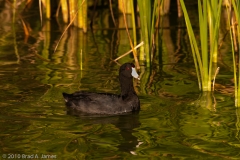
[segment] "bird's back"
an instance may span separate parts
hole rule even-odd
[[[114,94],[106,93],[101,93],[81,92],[76,92],[72,94],[63,93],[64,98],[66,102],[66,104],[68,108],[76,110],[83,113],[92,114],[118,114],[130,112],[139,110],[139,100],[137,96],[131,96],[131,98],[124,100],[118,95]]]

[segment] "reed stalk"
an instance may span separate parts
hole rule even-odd
[[[60,3],[61,3],[61,7],[62,11],[63,21],[64,23],[68,23],[69,14],[68,11],[68,4],[66,0],[61,0]]]
[[[17,64],[21,63],[20,62],[20,58],[18,50],[17,41],[16,30],[15,26],[16,20],[16,7],[17,3],[16,0],[14,0],[13,3],[13,11],[12,9],[13,13],[12,26],[13,34],[14,48],[15,53],[17,58]]]
[[[136,1],[138,2],[139,11],[141,24],[141,33],[142,39],[144,42],[144,52],[146,57],[145,62],[146,60],[146,66],[149,67],[150,67],[151,62],[150,57],[150,40],[151,26],[150,28],[151,22],[151,1],[147,0],[140,0]]]
[[[41,24],[42,27],[42,9],[41,0],[37,1],[39,2],[39,11]]]
[[[232,50],[233,63],[234,77],[234,82],[235,92],[234,90],[235,96],[235,105],[236,107],[240,107],[240,64],[240,51],[238,51],[238,70],[236,64],[234,46],[233,35],[233,31],[231,31],[235,28],[231,27],[230,30],[230,34]],[[232,1],[232,4],[236,19],[237,23],[238,24],[240,24],[240,9],[239,2],[237,1]],[[238,38],[238,46],[240,46],[240,40],[239,42],[240,34],[240,30],[239,26],[237,26],[237,35],[236,35]],[[231,26],[230,21],[231,21],[230,16],[231,10],[229,10],[229,7],[227,7],[228,11],[228,18],[229,26]],[[232,25],[234,25],[233,23]]]
[[[49,0],[42,0],[42,2],[46,9],[46,18],[49,19],[51,18],[51,1]]]
[[[199,89],[203,91],[211,91],[212,89],[211,85],[214,75],[212,77],[213,63],[217,61],[218,36],[220,20],[221,12],[221,8],[222,0],[205,1],[198,0],[199,25],[200,33],[200,47],[198,47],[195,35],[194,35],[192,27],[186,8],[183,0],[180,0],[180,2],[183,12],[186,24],[190,42],[196,71],[198,77],[199,85]]]
[[[83,22],[84,24],[83,15],[83,5],[80,5],[78,8],[77,21],[77,27],[79,28],[83,28]],[[82,3],[82,0],[79,0],[80,4]]]
[[[151,24],[150,28],[151,26],[150,38],[151,38],[150,42],[150,46],[153,47],[155,39],[155,33],[154,35],[155,29],[155,27],[158,27],[154,25],[156,24],[157,26],[156,20],[159,20],[160,13],[159,10],[163,9],[159,6],[163,6],[163,1],[161,0],[155,0],[154,3],[153,8],[154,6],[152,13],[153,16],[155,16],[151,18]]]
[[[137,57],[137,53],[135,49],[134,48],[130,35],[128,28],[126,17],[125,10],[125,5],[124,0],[121,1],[122,3],[123,12],[124,22],[128,36],[131,48],[132,48],[133,52],[134,59],[136,64],[136,68],[139,69],[140,69],[140,67]]]
[[[210,85],[208,80],[209,78],[208,70],[209,72],[209,60],[208,55],[209,57],[208,46],[208,35],[207,26],[208,28],[207,19],[207,4],[206,0],[203,1],[203,4],[200,3],[202,3],[201,0],[198,0],[198,5],[199,21],[200,33],[201,51],[202,62],[203,70],[202,77],[203,75],[203,83],[202,81],[203,87],[203,91],[211,91],[211,84]]]
[[[86,34],[87,30],[88,22],[87,24],[88,17],[87,19],[88,5],[87,1],[88,2],[87,0],[83,0],[83,13],[84,21],[83,26],[83,30]]]
[[[132,48],[131,50],[127,52],[115,59],[113,60],[116,61],[127,55],[132,52],[133,52]],[[138,49],[140,47],[144,44],[142,41],[141,43],[134,47],[134,50]]]
[[[112,19],[115,27],[117,27],[117,24],[114,17],[112,5],[112,0],[109,0],[109,5]]]
[[[131,3],[134,1],[130,0],[132,1],[126,0],[118,0],[118,7],[119,11],[123,13],[124,12],[126,14],[133,14],[131,13],[135,11],[133,9],[132,11]],[[124,4],[124,9],[123,6],[123,2]]]
[[[72,18],[70,22],[65,29],[61,36],[54,49],[54,54],[62,38],[71,25],[74,21],[76,17],[79,10],[78,9]],[[83,5],[84,1],[80,4]]]
[[[213,87],[212,91],[214,91],[215,81],[217,75],[219,72],[220,68],[219,66],[216,70],[214,75],[212,89]]]
[[[130,3],[130,7],[132,11],[131,14],[132,12],[131,16],[132,14],[132,21],[133,35],[133,45],[136,46],[137,45],[137,41],[136,28],[135,18],[134,5],[134,1],[131,0]]]
[[[87,53],[87,47],[85,46],[87,46],[86,42],[87,44],[86,36],[87,38],[86,33],[85,35],[82,31],[78,30],[77,33],[77,40],[76,44],[77,43],[76,45],[78,46],[76,50],[77,50],[77,62],[79,66],[79,68],[82,72],[83,68],[83,62],[85,62],[85,63],[87,62],[83,60],[86,58],[83,57],[83,53]]]
[[[145,59],[142,58],[144,58],[143,55],[140,55],[140,60],[145,60],[146,62],[146,66],[149,67],[151,66],[153,52],[155,49],[155,28],[156,24],[154,23],[158,22],[159,17],[161,12],[158,10],[161,10],[164,3],[163,2],[165,1],[161,0],[150,1],[148,0],[137,0],[138,4],[140,17],[141,31],[141,37],[144,42],[144,47]],[[153,5],[152,3],[153,1]]]
[[[199,89],[202,90],[202,87],[203,77],[201,73],[203,73],[202,62],[199,50],[197,44],[196,38],[195,38],[191,23],[189,17],[184,3],[183,0],[180,0],[180,2],[182,9],[186,24],[188,34],[190,43],[193,56],[193,58],[197,75],[198,80],[199,84]]]
[[[50,46],[50,38],[51,40],[50,36],[51,37],[50,33],[51,29],[51,25],[50,21],[46,21],[44,24],[42,31],[43,31],[43,35],[41,36],[45,37],[42,39],[44,39],[43,44],[43,48],[41,52],[41,55],[42,59],[48,60],[50,52],[49,50]],[[49,61],[45,61],[44,63],[49,63]]]
[[[76,0],[71,0],[67,1],[69,2],[69,9],[70,21],[73,21],[74,26],[77,26],[77,20],[75,18],[76,10],[76,6],[75,8],[76,4]]]
[[[81,0],[80,2],[82,3],[78,3],[81,5],[78,7],[79,12],[78,10],[78,25],[76,25],[80,28],[82,28],[84,33],[88,32],[87,31],[87,11],[88,11],[87,7],[88,9],[87,4],[87,0]]]
[[[219,28],[219,23],[215,23],[217,22],[217,18],[220,17],[218,11],[219,11],[217,5],[218,7],[218,0],[210,0],[212,1],[207,1],[208,18],[209,34],[210,45],[209,45],[212,55],[212,61],[215,63],[217,63],[218,47],[217,45],[213,45],[213,44],[217,44],[218,40],[218,33],[217,35],[213,35],[216,33],[214,33],[215,27]]]

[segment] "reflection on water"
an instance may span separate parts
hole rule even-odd
[[[83,34],[81,30],[71,28],[63,37],[56,52],[52,52],[60,36],[64,26],[59,27],[55,22],[45,22],[41,30],[36,23],[30,25],[33,29],[31,36],[27,39],[21,31],[21,27],[16,27],[16,46],[12,41],[14,31],[10,29],[12,24],[6,24],[0,31],[1,38],[0,49],[0,82],[1,91],[0,98],[0,154],[40,154],[56,155],[58,159],[62,158],[71,159],[124,159],[149,159],[153,158],[200,159],[240,159],[239,150],[239,119],[240,111],[234,107],[234,100],[228,95],[217,92],[199,95],[193,63],[190,52],[185,28],[181,28],[177,30],[169,28],[163,29],[163,43],[154,57],[153,67],[151,70],[141,67],[141,82],[133,81],[141,102],[141,110],[139,114],[133,114],[114,116],[81,116],[68,112],[62,97],[62,92],[73,92],[79,89],[96,92],[102,92],[119,93],[118,72],[119,66],[110,60],[129,50],[128,38],[120,35],[126,35],[125,30],[95,30],[91,33]],[[223,75],[218,77],[216,81],[220,89],[232,84],[229,77],[231,71],[225,65],[231,62],[227,57],[221,69]],[[119,62],[132,61],[133,57],[129,55]],[[166,15],[164,24],[175,23],[169,21]]]

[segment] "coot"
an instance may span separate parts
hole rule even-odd
[[[123,114],[123,113],[139,111],[140,109],[140,102],[138,97],[134,89],[133,84],[133,77],[139,79],[139,77],[135,69],[135,67],[133,63],[125,63],[120,67],[119,72],[119,78],[121,90],[121,94],[119,95],[108,93],[96,93],[90,92],[78,91],[72,94],[63,93],[63,96],[65,100],[66,104],[67,107],[74,110],[78,111],[82,113],[91,114]]]

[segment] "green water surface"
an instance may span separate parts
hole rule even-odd
[[[125,29],[107,29],[103,26],[85,34],[75,28],[70,28],[61,41],[57,51],[53,54],[53,50],[65,26],[60,26],[55,22],[45,21],[42,28],[39,20],[36,22],[32,20],[28,23],[32,28],[31,36],[26,37],[20,23],[13,24],[6,17],[2,17],[2,21],[6,20],[0,28],[0,141],[0,159],[36,159],[41,157],[45,159],[184,159],[217,159],[240,159],[239,124],[240,111],[234,107],[232,84],[231,58],[227,57],[220,62],[221,69],[216,81],[218,87],[214,93],[200,93],[194,67],[189,44],[187,40],[186,28],[178,26],[167,18],[165,24],[173,25],[173,28],[164,28],[162,42],[158,47],[157,52],[154,56],[152,68],[148,70],[142,63],[140,71],[141,81],[134,80],[134,85],[141,102],[141,110],[139,114],[134,114],[111,116],[77,116],[67,111],[62,95],[62,91],[70,93],[79,90],[98,92],[107,92],[119,94],[118,71],[119,65],[111,61],[130,49]],[[131,54],[118,62],[134,62]],[[225,44],[223,54],[227,54],[229,45]],[[38,19],[36,14],[33,14],[33,19]],[[2,14],[6,11],[2,9],[0,13]],[[95,27],[101,25],[96,22]]]

